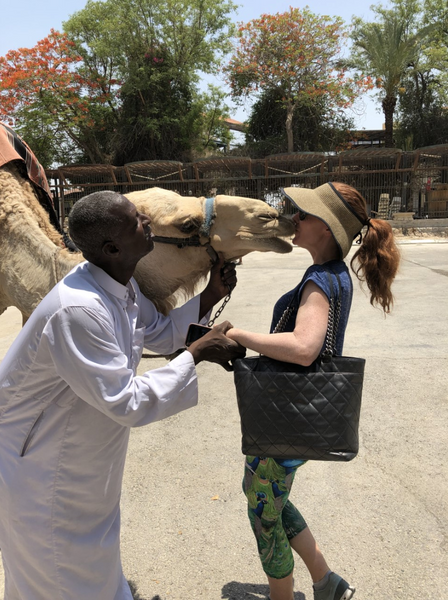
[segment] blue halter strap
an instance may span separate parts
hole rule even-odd
[[[204,209],[204,221],[197,234],[186,238],[177,238],[158,236],[153,236],[153,241],[157,243],[176,244],[178,248],[191,247],[204,247],[209,255],[212,262],[214,265],[219,259],[217,254],[210,243],[210,231],[214,221],[215,216],[214,207],[214,197],[205,198]],[[200,237],[205,237],[209,239],[205,244],[201,244]]]
[[[204,214],[204,222],[202,226],[199,231],[199,235],[203,237],[210,237],[210,230],[213,223],[215,217],[214,208],[214,197],[209,197],[205,199]]]

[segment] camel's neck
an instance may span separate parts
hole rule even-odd
[[[14,242],[17,249],[18,258],[26,256],[26,261],[30,270],[45,268],[49,268],[50,264],[55,265],[58,275],[58,281],[64,276],[76,265],[84,260],[81,253],[71,253],[66,249],[53,243],[40,228],[36,227],[31,228],[27,227],[23,227],[23,222],[19,227],[15,228],[14,235]],[[8,232],[11,232],[11,225]]]
[[[151,299],[161,311],[165,313],[178,302],[171,295],[176,294],[180,298],[186,299],[192,296],[210,270],[210,258],[205,248],[188,247],[180,250],[173,246],[162,244],[156,244],[154,251],[142,259],[138,264],[135,273],[135,277],[144,295]]]
[[[56,253],[54,256],[54,261],[57,272],[57,279],[58,281],[64,277],[68,273],[77,265],[85,260],[80,252],[72,253],[66,249],[57,249]]]
[[[72,255],[58,245],[60,238],[54,229],[56,245],[47,234],[47,226],[51,226],[44,210],[40,205],[29,184],[20,180],[14,170],[3,167],[0,170],[0,313],[6,306],[16,305],[24,316],[29,316],[40,301],[56,283],[56,279],[60,279],[76,265],[83,260],[81,254]]]

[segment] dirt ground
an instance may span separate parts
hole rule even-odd
[[[346,336],[345,354],[367,358],[360,432],[361,446],[358,458],[347,464],[310,462],[299,470],[290,497],[301,508],[331,567],[357,586],[356,600],[440,600],[446,597],[448,514],[447,478],[448,406],[447,368],[448,364],[448,243],[406,242],[401,245],[403,262],[394,289],[397,301],[393,313],[385,319],[379,311],[371,307],[364,291],[355,283],[354,303]],[[232,375],[215,365],[202,362],[198,367],[200,394],[198,407],[158,423],[132,431],[122,497],[122,557],[125,574],[135,587],[136,600],[264,600],[268,591],[246,515],[245,499],[241,489],[243,459],[240,448],[240,428]],[[296,248],[289,256],[253,253],[238,268],[239,284],[222,316],[239,326],[259,331],[268,331],[273,303],[282,293],[295,286],[309,262],[308,254]],[[8,309],[0,318],[0,360],[20,329],[21,319],[16,309]],[[295,600],[312,600],[312,584],[298,559],[295,568]],[[165,359],[142,359],[139,372],[157,368]]]

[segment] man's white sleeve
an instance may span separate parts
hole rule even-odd
[[[106,315],[99,311],[84,307],[69,307],[61,310],[51,317],[43,332],[42,343],[46,345],[58,373],[77,396],[121,424],[128,426],[139,426],[168,417],[197,404],[197,379],[193,356],[187,350],[165,366],[136,377],[128,364],[128,358],[119,347],[113,327]]]
[[[139,302],[141,318],[143,324],[147,324],[145,331],[144,346],[154,352],[164,355],[168,355],[185,346],[185,338],[190,323],[199,323],[207,324],[210,313],[206,315],[199,322],[200,296],[198,295],[193,298],[183,305],[170,311],[169,316],[164,316],[157,311],[152,302],[147,299],[143,296]]]

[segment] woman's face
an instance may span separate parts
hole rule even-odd
[[[319,240],[323,232],[328,229],[325,224],[318,218],[301,211],[298,211],[292,218],[295,228],[295,233],[292,240],[293,245],[299,246],[304,248],[308,248],[314,245],[315,242]]]

